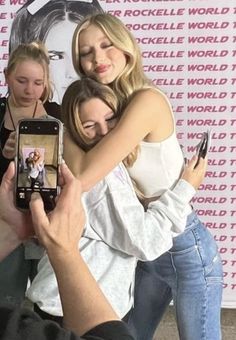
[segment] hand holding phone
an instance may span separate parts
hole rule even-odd
[[[204,158],[205,158],[207,154],[210,147],[211,141],[211,130],[207,130],[207,131],[203,133],[202,137],[198,145],[197,146],[197,151],[198,159],[196,164],[195,167],[197,166],[201,157]]]
[[[44,202],[45,210],[49,211],[53,209],[55,205],[55,199],[59,192],[58,177],[59,165],[62,159],[62,143],[63,127],[61,122],[56,119],[24,119],[18,122],[16,141],[17,139],[16,160],[16,180],[15,199],[16,207],[24,210],[29,208],[29,203],[32,192],[36,191],[40,193]]]

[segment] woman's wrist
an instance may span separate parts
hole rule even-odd
[[[75,249],[75,248],[68,250],[61,248],[57,246],[48,246],[46,250],[50,261],[52,263],[53,267],[57,267],[57,266],[61,267],[63,263],[63,265],[67,265],[72,263],[71,261],[75,259],[76,259],[76,261],[80,260],[81,256],[78,248]]]

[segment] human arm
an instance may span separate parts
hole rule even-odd
[[[172,237],[184,231],[186,223],[187,217],[191,211],[189,203],[196,192],[196,189],[203,180],[206,168],[207,160],[201,159],[198,167],[194,169],[197,158],[193,157],[186,167],[181,178],[172,190],[168,190],[163,194],[157,200],[150,203],[146,212],[138,200],[129,177],[122,163],[102,181],[93,188],[85,196],[89,219],[90,227],[96,231],[102,239],[112,247],[134,256],[143,261],[152,260],[156,258],[172,247]],[[89,233],[89,229],[84,232]]]
[[[74,175],[80,177],[79,175],[81,172],[81,166],[85,153],[71,138],[66,128],[64,129],[63,142],[63,157],[66,163]]]
[[[80,202],[80,194],[81,190],[79,181],[74,178],[68,168],[62,164],[62,175],[64,176],[65,184],[57,202],[56,208],[48,215],[45,214],[41,198],[34,194],[30,205],[36,233],[39,239],[46,249],[51,263],[55,271],[58,283],[60,295],[62,303],[65,327],[75,331],[78,335],[86,332],[90,329],[102,323],[119,319],[105,298],[83,260],[78,249],[78,243],[83,229],[84,221],[84,216],[82,206]],[[75,201],[77,205],[75,208]]]
[[[76,152],[67,157],[67,152],[71,153],[71,149],[65,144],[64,153],[64,157],[71,168],[77,169],[78,173],[73,173],[77,176],[79,172],[83,187],[83,191],[88,191],[91,187],[108,173],[121,161],[144,139],[150,142],[157,142],[162,141],[171,135],[174,131],[174,125],[173,116],[169,102],[163,94],[153,89],[145,89],[136,94],[125,109],[116,127],[111,131],[94,147],[85,154],[82,154],[78,160],[75,157]],[[75,165],[71,167],[71,163],[78,163]]]
[[[24,213],[15,208],[14,201],[14,181],[15,167],[14,162],[11,162],[5,174],[4,174],[0,188],[0,253],[0,261],[2,260],[18,246],[24,241],[34,234],[31,218],[29,213]]]
[[[44,212],[41,198],[32,196],[31,208],[38,235],[47,247],[55,270],[58,275],[61,298],[64,302],[64,309],[66,316],[66,326],[75,330],[76,334],[86,332],[83,338],[85,340],[129,340],[133,339],[124,323],[120,321],[100,291],[95,281],[88,270],[75,246],[76,238],[80,235],[83,224],[83,211],[73,208],[73,198],[80,199],[80,191],[77,183],[66,175],[65,169],[61,171],[65,174],[66,185],[63,189],[64,193],[60,196],[57,208],[48,219]],[[0,188],[0,256],[1,260],[23,241],[33,234],[32,221],[30,213],[22,213],[15,208],[13,201],[13,179],[15,171],[14,164],[12,161],[3,179]],[[54,323],[42,320],[29,309],[13,309],[9,306],[0,306],[1,333],[4,338],[12,338],[25,339],[29,337],[42,340],[56,339],[75,340],[80,338],[61,328]],[[79,224],[80,228],[65,228],[65,226],[75,227],[75,218]],[[71,253],[69,250],[70,246],[68,241],[70,235]],[[92,302],[92,298],[97,299]],[[63,266],[63,274],[61,270]]]
[[[81,337],[80,337],[66,329],[62,328],[55,322],[47,320],[43,320],[34,312],[28,308],[15,308],[11,305],[0,305],[0,316],[1,324],[0,322],[1,339],[32,340],[30,339],[39,340],[134,340],[129,331],[125,323],[118,321],[109,322],[100,325],[92,329]]]

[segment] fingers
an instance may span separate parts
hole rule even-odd
[[[81,194],[81,186],[79,180],[75,178],[71,171],[70,170],[65,163],[64,163],[60,165],[61,181],[62,183],[63,181],[63,190],[62,190],[57,203],[57,206],[64,205],[62,206],[68,205],[73,203],[73,200],[80,200]]]
[[[196,166],[198,159],[197,155],[194,155],[191,159],[187,161],[186,166],[190,168],[190,169],[194,169],[195,165]]]
[[[61,181],[59,182],[63,183],[62,187],[63,189],[58,200],[58,204],[60,204],[60,200],[64,202],[65,199],[69,199],[78,195],[80,196],[81,191],[80,184],[79,180],[76,179],[68,167],[65,163],[64,163],[60,165]],[[77,195],[76,195],[76,191],[78,191]]]
[[[33,220],[36,220],[40,218],[40,216],[45,215],[46,215],[44,210],[44,206],[43,201],[39,193],[37,192],[33,192],[31,196],[30,203],[29,202],[31,212],[32,214]]]
[[[198,156],[196,155],[195,155],[190,159],[192,160],[189,160],[187,164],[188,168],[190,168],[192,170],[196,169],[201,170],[204,166],[205,168],[205,166],[207,162],[207,158],[205,156],[204,160],[201,156],[198,160]]]
[[[14,132],[12,132],[9,137],[4,147],[2,152],[4,157],[8,159],[13,159],[15,156],[15,141],[16,133]]]
[[[63,187],[65,184],[64,176],[62,172],[63,172],[63,169],[65,162],[63,158],[62,161],[59,167],[59,178],[58,180],[60,187]],[[65,168],[64,170],[66,171]]]
[[[75,178],[69,169],[65,164],[62,164],[60,168],[61,176],[64,182],[64,186],[58,198],[55,208],[47,215],[44,210],[44,205],[41,197],[39,193],[33,193],[31,197],[30,208],[33,222],[36,234],[40,241],[42,243],[49,253],[55,252],[60,252],[64,254],[64,250],[77,249],[79,240],[83,230],[85,218],[81,200],[81,188],[80,181]]]
[[[199,165],[198,163],[199,167],[199,170],[205,173],[207,168],[208,163],[208,159],[207,156],[204,158],[200,158]]]
[[[7,187],[7,189],[11,188],[12,184],[13,186],[13,181],[15,173],[15,165],[13,161],[9,163],[9,165],[6,172],[5,173],[2,180],[2,186],[5,190]]]
[[[206,170],[207,164],[207,157],[198,159],[198,156],[196,155],[195,154],[185,167],[181,177],[182,178],[186,180],[188,182],[197,190],[199,186],[202,182],[204,178]]]
[[[49,223],[47,216],[44,209],[44,204],[42,199],[39,193],[35,192],[33,193],[32,193],[30,202],[29,204],[32,218],[33,224],[35,228],[36,233],[38,234],[40,230],[39,227],[42,225],[46,225],[46,227]]]
[[[14,161],[11,161],[3,177],[4,180],[10,181],[14,178],[15,172],[15,166]]]
[[[65,184],[68,183],[74,179],[74,176],[68,167],[65,163],[63,163],[60,165],[60,169],[61,175],[63,178]]]

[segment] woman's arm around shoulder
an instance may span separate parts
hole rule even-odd
[[[83,156],[83,163],[80,169],[81,170],[80,177],[83,186],[83,190],[87,191],[95,184],[105,176],[120,162],[143,140],[150,142],[159,142],[165,139],[173,133],[174,129],[174,124],[172,111],[168,100],[162,92],[151,88],[141,90],[135,94],[125,109],[116,127],[108,134],[92,149]],[[96,173],[94,170],[96,167]]]
[[[81,170],[82,161],[85,154],[85,153],[72,139],[69,134],[67,130],[64,131],[63,142],[63,157],[66,163],[74,175],[79,177]]]

